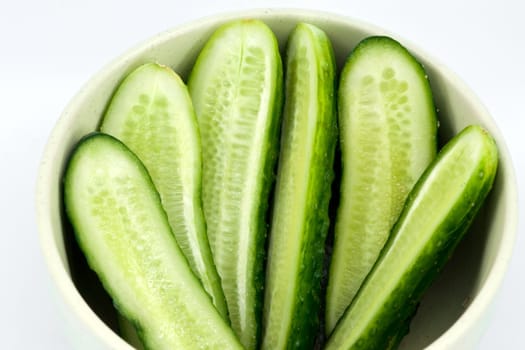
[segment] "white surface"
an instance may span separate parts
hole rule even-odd
[[[524,110],[522,106],[525,98],[525,23],[522,18],[525,8],[521,0],[479,1],[446,0],[434,2],[423,2],[414,0],[382,1],[245,1],[151,1],[147,2],[94,0],[90,1],[37,0],[4,2],[0,7],[0,116],[1,120],[0,155],[3,162],[0,185],[0,214],[3,225],[0,236],[0,268],[2,283],[0,290],[0,329],[2,349],[69,349],[67,337],[49,291],[51,282],[46,273],[39,248],[34,213],[34,187],[39,159],[49,133],[65,105],[87,79],[104,65],[127,49],[157,33],[194,19],[220,12],[258,7],[292,7],[315,8],[356,18],[381,26],[416,44],[451,68],[468,84],[487,106],[506,138],[515,162],[518,180],[525,177]],[[498,301],[492,322],[480,345],[479,349],[525,349],[525,339],[522,335],[525,286],[525,242],[522,238],[523,226],[521,221],[515,253]],[[522,183],[519,197],[525,197]]]

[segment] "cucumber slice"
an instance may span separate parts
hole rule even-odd
[[[334,93],[335,87],[335,62],[331,43],[326,35],[319,28],[300,22],[290,36],[287,51],[286,93],[280,154],[270,234],[263,318],[263,349],[313,348],[319,328],[319,313],[322,269],[324,256],[324,247],[329,221],[328,214],[333,176],[333,164],[337,133]]]
[[[266,231],[266,217],[270,191],[274,178],[274,171],[278,145],[278,135],[282,96],[282,66],[276,38],[270,29],[260,20],[240,20],[225,24],[216,31],[208,41],[198,57],[189,79],[189,89],[195,108],[201,132],[203,157],[203,204],[210,244],[218,272],[221,279],[232,326],[244,346],[249,349],[255,348],[259,342],[262,305],[264,250]]]
[[[214,264],[207,236],[201,198],[201,189],[202,167],[200,138],[195,115],[190,97],[185,85],[176,73],[168,67],[162,66],[155,63],[149,63],[141,66],[128,75],[120,85],[112,99],[101,124],[101,131],[114,136],[127,145],[141,160],[147,169],[159,193],[177,242],[193,270],[213,300],[214,304],[224,318],[228,320],[226,304],[219,277]]]
[[[338,320],[352,300],[361,284],[375,262],[401,210],[407,195],[421,174],[435,156],[437,123],[430,87],[422,66],[398,43],[389,37],[371,37],[362,41],[351,54],[342,71],[339,92],[339,118],[342,161],[342,173],[340,200],[336,220],[333,253],[330,266],[326,306],[326,333],[330,333]]]
[[[119,314],[118,315],[119,333],[122,338],[136,350],[145,350],[141,340],[134,325],[125,317]]]
[[[408,329],[407,325],[423,293],[451,255],[454,249],[465,233],[492,186],[497,169],[498,157],[495,142],[485,130],[478,126],[471,126],[466,128],[449,142],[445,146],[436,159],[425,172],[412,191],[386,245],[373,269],[368,276],[356,297],[341,319],[327,343],[326,349],[383,349],[396,344]]]
[[[130,320],[137,328],[139,336],[148,349],[188,349],[192,348],[241,349],[240,344],[232,331],[213,305],[211,300],[190,268],[173,235],[158,194],[146,170],[138,158],[123,144],[112,136],[96,133],[83,139],[73,153],[65,172],[64,195],[66,212],[73,226],[79,245],[83,251],[91,268],[96,272],[120,313]]]

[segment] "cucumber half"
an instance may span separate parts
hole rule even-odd
[[[469,126],[446,144],[436,159],[424,173],[410,194],[402,212],[380,257],[350,306],[346,311],[328,341],[325,349],[383,349],[395,347],[408,330],[408,324],[422,295],[448,259],[467,230],[491,188],[495,177],[498,161],[497,149],[494,140],[485,130],[478,126]]]
[[[228,320],[226,303],[218,275],[213,260],[207,237],[201,198],[202,167],[200,138],[193,106],[185,84],[171,68],[154,63],[148,63],[137,68],[126,77],[115,93],[104,116],[100,129],[120,140],[138,156],[147,169],[159,193],[177,242],[193,270],[213,300],[214,304],[224,318]]]
[[[203,205],[211,248],[226,299],[232,326],[246,348],[253,349],[258,345],[261,331],[264,250],[267,225],[266,220],[270,189],[273,183],[278,144],[278,136],[282,97],[282,66],[277,41],[269,27],[259,20],[240,20],[225,24],[212,35],[199,55],[190,76],[188,84],[201,132],[203,159]]]
[[[407,195],[421,174],[436,155],[437,120],[429,83],[422,67],[399,42],[387,37],[371,37],[362,41],[350,55],[341,73],[338,102],[342,168],[339,205],[336,218],[333,253],[330,265],[326,304],[326,334],[330,333],[341,316],[354,297],[363,281],[375,262],[401,210]]]
[[[190,268],[173,235],[158,193],[142,163],[126,146],[112,136],[96,133],[85,137],[73,152],[65,172],[64,197],[66,212],[73,226],[78,242],[91,268],[96,272],[120,313],[134,324],[141,339],[148,349],[182,349],[199,348],[222,349],[242,349],[234,334],[213,305],[211,300]]]
[[[335,62],[332,46],[326,34],[313,25],[300,22],[290,36],[287,49],[286,92],[279,162],[273,208],[267,265],[263,319],[264,324],[262,349],[312,348],[319,329],[319,314],[321,283],[325,240],[329,223],[328,214],[333,174],[333,164],[337,133],[334,93],[335,87]]]

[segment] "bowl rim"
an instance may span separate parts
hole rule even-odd
[[[124,62],[132,59],[147,50],[173,38],[203,27],[212,27],[224,22],[244,17],[253,17],[263,20],[316,18],[332,23],[355,27],[370,33],[383,33],[394,37],[402,42],[416,57],[432,64],[448,82],[458,87],[464,94],[466,99],[473,102],[480,113],[479,117],[490,127],[491,133],[497,141],[501,159],[505,165],[505,182],[511,188],[518,188],[514,167],[510,153],[499,129],[483,104],[470,88],[453,72],[440,61],[408,40],[394,33],[375,25],[352,17],[325,11],[295,8],[260,8],[219,13],[188,21],[150,37],[121,54],[93,74],[74,96],[60,115],[48,138],[39,166],[36,187],[36,216],[41,250],[51,279],[65,305],[84,326],[91,330],[102,344],[119,349],[133,349],[130,345],[114,332],[95,314],[76,288],[70,276],[67,264],[62,261],[61,256],[65,256],[63,249],[63,242],[56,242],[53,227],[57,225],[50,214],[51,198],[55,195],[49,185],[53,180],[53,171],[56,164],[60,146],[60,136],[67,132],[68,125],[67,121],[73,118],[77,104]],[[445,349],[459,341],[465,332],[471,330],[489,307],[500,288],[509,265],[517,233],[518,204],[517,191],[508,190],[506,203],[509,209],[505,214],[504,229],[494,262],[490,268],[478,292],[466,310],[449,328],[429,345],[426,349]]]

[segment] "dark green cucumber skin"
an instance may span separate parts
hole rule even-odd
[[[126,156],[129,162],[143,178],[143,182],[147,187],[147,195],[146,202],[153,200],[157,205],[158,210],[164,214],[159,216],[164,219],[158,224],[166,228],[165,233],[169,233],[166,238],[169,244],[165,250],[173,249],[172,253],[180,257],[177,268],[183,270],[182,277],[192,279],[189,283],[199,290],[193,289],[196,299],[205,302],[197,307],[205,307],[213,316],[209,321],[210,328],[214,331],[226,330],[221,347],[241,349],[242,347],[228,325],[214,307],[211,299],[202,287],[197,277],[193,273],[190,266],[179,247],[173,235],[166,215],[163,210],[160,197],[148,172],[136,155],[120,141],[112,136],[96,131],[83,136],[72,150],[64,172],[63,185],[64,208],[68,219],[73,228],[73,232],[90,268],[95,271],[102,285],[111,297],[115,308],[134,328],[143,348],[148,349],[158,349],[159,345],[151,333],[152,327],[146,324],[137,311],[129,309],[126,302],[118,297],[120,293],[111,281],[111,277],[100,267],[107,263],[99,259],[89,248],[89,229],[85,230],[80,223],[80,217],[84,215],[90,216],[90,213],[79,212],[73,203],[72,196],[76,196],[73,177],[74,169],[81,160],[83,148],[89,149],[91,143],[106,143]],[[206,339],[202,339],[202,344],[196,346],[215,347],[211,343],[206,343]],[[214,321],[220,322],[213,326]],[[176,315],[171,312],[171,316]],[[186,327],[182,324],[181,328]]]
[[[282,322],[284,327],[290,322],[287,340],[283,348],[290,349],[310,349],[314,346],[320,325],[321,283],[325,242],[330,221],[328,213],[331,194],[331,188],[334,177],[333,165],[337,138],[337,128],[335,94],[335,84],[336,65],[332,45],[325,33],[316,28],[301,23],[291,35],[300,35],[299,31],[309,32],[309,36],[316,38],[312,45],[317,57],[323,57],[317,60],[317,75],[319,83],[317,100],[319,104],[313,144],[313,154],[306,153],[311,159],[313,166],[306,189],[302,189],[308,192],[307,201],[303,211],[309,213],[304,229],[296,274],[296,288],[290,301],[292,305],[290,319],[284,314]],[[290,95],[295,93],[293,84],[294,78],[290,60],[295,58],[288,55],[285,92],[285,105],[283,123],[308,123],[307,118],[293,121],[293,103],[288,104],[288,100],[293,100]],[[288,129],[284,126],[281,138],[281,154],[287,148],[283,142],[291,142],[283,132]],[[263,343],[263,347],[272,345]],[[289,37],[289,44],[293,40]],[[279,171],[277,175],[279,183]]]
[[[410,322],[415,313],[420,300],[427,289],[442,269],[467,231],[491,189],[496,175],[498,158],[496,145],[488,133],[479,126],[468,126],[444,146],[434,161],[424,172],[409,195],[399,219],[394,226],[391,234],[379,258],[352,303],[346,310],[328,341],[325,349],[386,349],[397,348],[404,335],[408,333]],[[472,172],[471,176],[465,185],[461,200],[457,201],[449,210],[446,216],[432,236],[425,244],[412,264],[396,283],[396,288],[388,297],[355,342],[346,348],[341,343],[357,325],[347,320],[352,312],[352,306],[357,303],[362,294],[372,292],[366,288],[369,281],[374,278],[375,272],[389,253],[398,242],[399,235],[403,233],[401,229],[410,214],[412,207],[417,207],[420,198],[426,194],[421,190],[425,183],[433,174],[433,170],[447,154],[453,152],[462,135],[470,132],[478,132],[485,135],[487,143],[492,143],[483,159]]]
[[[337,129],[335,105],[335,98],[332,94],[330,110],[330,121],[325,124],[317,137],[316,143],[320,144],[322,139],[327,141],[323,148],[317,148],[314,157],[319,162],[315,165],[324,169],[324,174],[320,175],[311,186],[319,189],[309,201],[310,206],[307,210],[316,211],[314,217],[309,218],[305,231],[307,235],[302,251],[301,261],[304,262],[298,272],[300,280],[298,285],[297,296],[303,296],[295,300],[294,312],[295,316],[291,327],[287,349],[311,349],[315,342],[320,323],[321,285],[325,242],[330,222],[328,215],[329,204],[331,197],[331,185],[334,178],[333,164],[337,137]],[[334,71],[323,70],[322,74],[325,87],[319,90],[335,91]],[[331,44],[326,40],[323,44],[325,50],[331,51]],[[319,101],[323,101],[327,96],[320,96]],[[335,59],[332,54],[333,65],[335,66]]]
[[[266,252],[267,236],[269,228],[268,220],[270,200],[262,200],[258,209],[258,218],[257,222],[259,235],[256,238],[256,248],[255,253],[257,262],[254,271],[254,287],[256,292],[254,310],[257,319],[259,320],[256,335],[256,349],[259,349],[262,336],[262,320],[264,293]],[[279,151],[279,142],[267,142],[267,159],[264,166],[264,178],[262,188],[261,198],[269,199],[275,183],[276,175],[276,167]],[[273,116],[269,130],[269,139],[278,139],[280,134],[281,126],[280,122],[284,98],[283,94],[277,94],[272,113]],[[277,91],[282,91],[282,83],[283,69],[279,65],[277,74],[278,78],[278,87]]]

